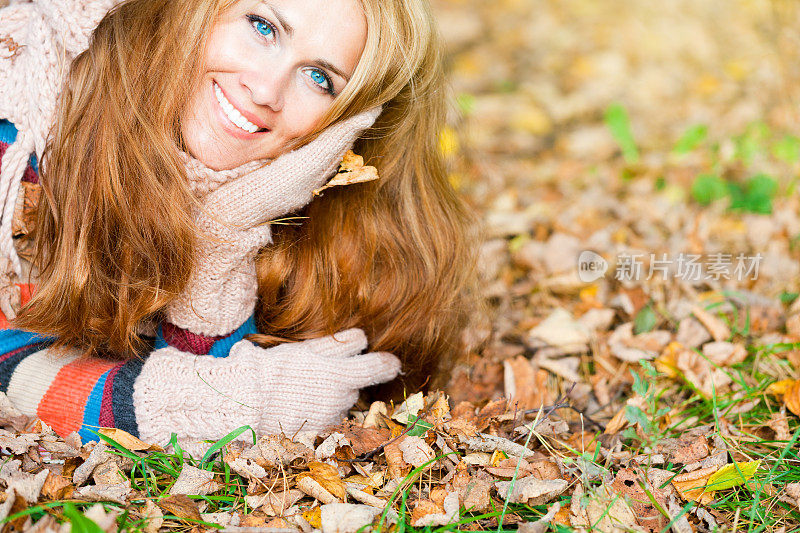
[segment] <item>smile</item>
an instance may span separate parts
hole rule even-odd
[[[218,85],[214,81],[214,93],[223,111],[228,119],[239,128],[251,134],[260,131],[258,130],[266,131],[266,128],[260,128],[245,118],[227,99]]]

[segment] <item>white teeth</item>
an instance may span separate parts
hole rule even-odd
[[[227,117],[238,127],[250,133],[256,133],[260,128],[246,119],[225,97],[218,85],[214,82],[214,90],[216,97]]]

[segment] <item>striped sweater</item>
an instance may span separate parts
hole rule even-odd
[[[97,438],[90,430],[100,427],[117,427],[139,437],[133,392],[135,383],[148,361],[147,351],[138,358],[122,361],[99,357],[83,358],[74,353],[53,355],[48,349],[54,339],[14,329],[0,330],[0,391],[6,393],[14,406],[28,416],[37,416],[53,428],[62,437],[76,430],[84,442]],[[150,350],[172,346],[184,352],[215,357],[226,357],[231,346],[246,335],[257,332],[253,317],[228,336],[216,337],[202,337],[165,322],[159,327],[157,337],[149,339]]]
[[[233,344],[257,330],[252,316],[241,326],[229,335],[210,337],[199,335],[166,322],[158,327],[156,337],[148,339],[148,348],[135,359],[123,361],[100,357],[82,358],[75,354],[53,355],[48,350],[54,339],[27,332],[8,328],[9,324],[5,316],[0,312],[0,332],[0,391],[6,393],[13,404],[26,415],[39,417],[63,437],[76,430],[84,442],[97,438],[90,430],[100,427],[116,427],[139,437],[133,397],[134,383],[146,364],[148,351],[170,346],[191,354],[225,358]],[[17,130],[8,120],[0,120],[0,159],[16,138]],[[36,156],[32,155],[23,176],[23,181],[38,183],[38,170]],[[19,283],[22,306],[29,300],[32,286]]]

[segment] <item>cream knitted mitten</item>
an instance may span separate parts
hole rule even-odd
[[[357,399],[359,388],[392,380],[400,372],[400,362],[394,355],[380,352],[361,354],[368,344],[362,329],[349,329],[330,336],[294,343],[288,343],[265,349],[243,340],[234,345],[228,357],[219,359],[206,356],[191,356],[172,347],[156,350],[149,357],[134,385],[133,399],[141,438],[147,442],[166,443],[171,433],[176,432],[183,437],[182,442],[221,438],[238,427],[248,424],[259,434],[281,432],[290,434],[298,430],[320,430],[339,422]]]
[[[330,126],[313,141],[272,161],[267,165],[215,186],[203,199],[203,210],[195,215],[199,232],[197,262],[187,290],[166,308],[166,317],[169,322],[197,334],[212,336],[228,334],[243,323],[253,312],[256,300],[257,283],[254,258],[259,249],[271,242],[270,221],[297,210],[311,201],[313,190],[320,187],[336,170],[344,154],[363,131],[370,127],[382,109],[377,107]]]

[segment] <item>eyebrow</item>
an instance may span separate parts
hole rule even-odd
[[[282,28],[291,38],[294,33],[294,28],[288,23],[280,10],[265,0],[260,1],[273,12]],[[350,76],[328,61],[323,59],[318,58],[312,62],[321,67],[329,70],[349,82]]]

